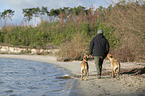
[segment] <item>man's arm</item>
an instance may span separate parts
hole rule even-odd
[[[110,48],[108,40],[106,42],[106,56],[109,52],[109,48]]]
[[[89,50],[90,55],[94,54],[93,53],[93,51],[94,43],[93,38],[90,43]]]

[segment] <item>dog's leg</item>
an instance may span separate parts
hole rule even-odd
[[[119,79],[119,73],[117,71],[117,79]]]
[[[87,80],[88,78],[88,69],[87,71]]]
[[[117,79],[119,79],[119,68],[117,71]]]
[[[85,78],[86,81],[87,79],[87,75],[86,77],[87,73],[87,70],[84,70]]]
[[[115,72],[115,78],[117,78],[117,72]]]
[[[119,75],[117,71],[115,74],[116,79],[119,79]]]
[[[118,71],[118,79],[120,79],[119,74],[120,76],[120,64],[119,62]]]
[[[116,79],[119,79],[119,69],[117,67],[115,70],[115,75]]]
[[[114,78],[114,72],[112,70],[112,78]]]
[[[85,80],[89,79],[88,78],[88,70],[85,70]]]
[[[83,76],[83,70],[81,70],[81,79],[79,80],[82,80]]]
[[[112,67],[111,66],[112,78],[114,77],[114,71]]]

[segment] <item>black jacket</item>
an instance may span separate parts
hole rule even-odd
[[[109,45],[108,41],[104,36],[103,34],[99,34],[97,35],[91,40],[89,50],[90,48],[90,55],[97,56],[103,56],[105,58],[109,51]]]

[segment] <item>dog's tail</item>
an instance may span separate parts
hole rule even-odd
[[[118,71],[120,74],[120,62],[118,65],[119,70],[118,68]]]

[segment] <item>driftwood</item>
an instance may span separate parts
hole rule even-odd
[[[145,74],[145,67],[143,68],[135,68],[129,71],[121,72],[121,74],[125,74],[138,75]]]

